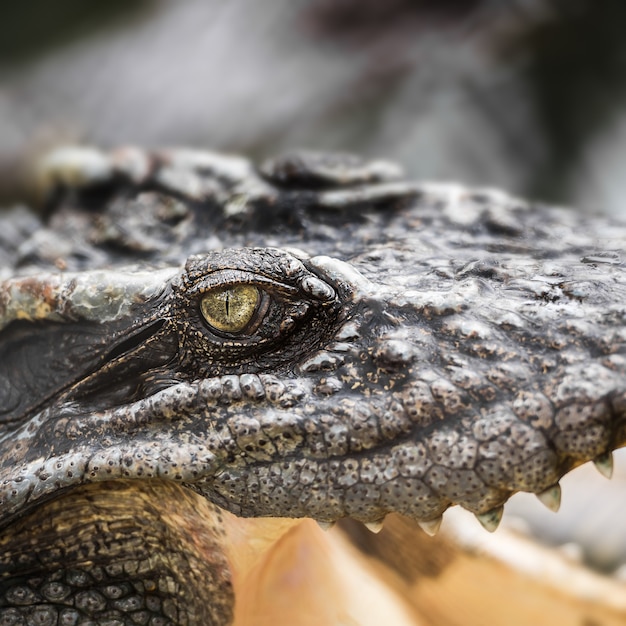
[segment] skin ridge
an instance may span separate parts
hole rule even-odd
[[[132,180],[128,152],[101,154],[113,172],[101,207],[94,209],[95,188],[86,169],[82,184],[59,201],[42,233],[48,243],[4,270],[0,287],[0,349],[11,342],[17,329],[32,323],[34,343],[42,324],[75,324],[101,318],[116,328],[114,346],[87,342],[87,350],[113,358],[94,367],[64,340],[41,356],[43,377],[48,359],[61,359],[75,382],[48,397],[44,406],[0,423],[0,522],[10,534],[18,518],[61,495],[117,480],[175,482],[239,516],[311,517],[326,523],[345,517],[373,524],[398,511],[432,529],[449,506],[458,504],[473,512],[489,531],[498,526],[504,502],[518,490],[552,495],[562,474],[590,459],[609,472],[612,450],[626,444],[626,272],[623,259],[626,225],[523,202],[499,192],[401,181],[395,168],[317,154],[286,156],[264,164],[260,171],[213,155],[182,151],[134,154],[145,160],[144,179]],[[252,330],[229,334],[214,330],[202,317],[200,299],[210,289],[237,282],[258,285],[268,307]],[[160,320],[158,328],[133,342],[138,320]],[[92,290],[87,309],[74,296],[76,281]],[[28,368],[28,358],[12,351],[16,368]],[[9,399],[16,382],[0,380]],[[67,274],[36,278],[61,266]],[[55,161],[55,177],[63,184],[63,168]],[[148,276],[131,289],[138,271]]]

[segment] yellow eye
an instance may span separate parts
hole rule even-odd
[[[252,285],[242,284],[213,289],[204,295],[201,302],[201,312],[205,319],[211,326],[220,331],[234,333],[241,331],[248,325],[256,310],[260,296],[258,288]]]

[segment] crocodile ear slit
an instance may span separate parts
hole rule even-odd
[[[593,461],[596,468],[602,475],[608,479],[612,478],[613,470],[613,457],[612,452],[608,452],[597,457]]]

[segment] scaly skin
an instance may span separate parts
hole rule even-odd
[[[178,151],[153,155],[128,151],[101,156],[99,187],[95,187],[85,166],[71,168],[68,154],[48,166],[48,174],[75,187],[56,205],[48,226],[19,242],[20,255],[0,286],[0,522],[10,537],[17,518],[79,485],[124,479],[163,479],[180,483],[239,516],[312,517],[324,523],[347,517],[376,525],[391,511],[408,515],[432,532],[448,507],[457,503],[475,513],[488,530],[496,529],[504,503],[515,491],[533,491],[551,506],[558,502],[560,476],[589,459],[609,472],[611,450],[626,444],[626,272],[620,256],[626,241],[626,226],[555,209],[530,205],[498,193],[397,182],[393,166],[311,155],[266,163],[258,174],[246,161]],[[219,333],[202,320],[201,296],[222,285],[253,283],[266,295],[254,325],[240,334]],[[12,560],[0,574],[10,581],[21,572]],[[191,614],[179,623],[204,623]]]

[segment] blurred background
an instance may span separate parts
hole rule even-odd
[[[109,147],[129,143],[150,147],[184,145],[242,153],[258,160],[294,147],[350,151],[400,161],[411,178],[453,181],[502,188],[519,195],[593,211],[626,216],[626,2],[622,0],[186,0],[111,0],[102,4],[77,0],[26,0],[4,4],[0,11],[0,205],[8,206],[25,192],[20,174],[22,164],[54,145],[73,142]],[[515,497],[506,511],[522,514],[555,545],[574,541],[583,558],[604,570],[626,572],[626,546],[621,528],[626,472],[623,454],[612,483],[603,479],[592,469],[582,468],[564,481],[563,511],[557,516],[545,511],[532,497]]]
[[[240,152],[258,158],[295,147],[352,151],[399,160],[412,177],[500,187],[521,195],[613,214],[622,212],[626,178],[621,175],[626,159],[626,4],[621,0],[456,0],[185,0],[111,0],[106,3],[87,3],[76,0],[6,2],[0,12],[0,190],[4,199],[16,194],[16,165],[47,146],[71,141],[108,146],[133,143],[152,146],[180,144]]]

